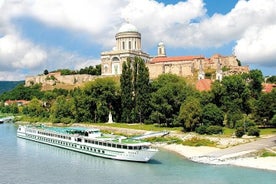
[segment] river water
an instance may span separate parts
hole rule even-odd
[[[142,163],[119,161],[101,158],[88,155],[35,142],[22,139],[16,137],[16,126],[12,124],[0,124],[0,184],[86,184],[90,183],[95,184],[160,184],[182,184],[186,183],[193,184],[221,184],[268,183],[275,183],[276,179],[276,172],[230,166],[221,166],[200,164],[192,162],[176,154],[162,150],[155,155],[153,160],[148,163]]]

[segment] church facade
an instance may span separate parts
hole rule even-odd
[[[150,61],[150,56],[146,53],[143,52],[141,48],[141,34],[137,31],[136,27],[131,24],[127,23],[126,23],[121,26],[118,33],[115,36],[116,41],[116,45],[113,49],[112,51],[102,52],[101,55],[101,63],[102,75],[105,76],[116,75],[120,75],[122,72],[122,66],[123,62],[127,61],[127,58],[141,57],[146,62]]]
[[[116,45],[112,51],[102,52],[101,54],[101,58],[102,76],[107,76],[120,75],[122,72],[122,65],[129,57],[132,61],[134,57],[141,57],[145,62],[149,70],[149,74],[151,79],[157,78],[160,75],[166,73],[170,73],[185,77],[192,76],[196,74],[199,75],[199,79],[204,78],[204,70],[211,69],[216,70],[225,67],[229,70],[234,70],[238,73],[249,72],[249,67],[243,67],[243,70],[240,70],[236,56],[222,56],[218,54],[214,55],[210,58],[206,58],[203,56],[167,56],[166,51],[165,44],[162,42],[159,43],[157,47],[157,56],[152,56],[142,51],[141,35],[135,26],[129,23],[124,23],[121,27],[118,32],[115,36],[116,41]],[[222,72],[220,76],[216,76],[217,81],[222,79]]]

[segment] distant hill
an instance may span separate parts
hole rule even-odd
[[[24,81],[0,81],[0,94],[4,93],[4,92],[12,90],[14,88],[19,84],[24,83]]]

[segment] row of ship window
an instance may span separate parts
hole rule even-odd
[[[28,135],[28,137],[41,140],[48,142],[55,143],[59,144],[73,147],[77,148],[77,145],[75,144],[73,144],[61,141],[57,141],[52,139],[41,137],[32,135]],[[90,147],[84,146],[80,146],[80,149],[88,150],[89,151],[93,151],[95,152],[104,154],[106,152],[103,150],[101,150]]]
[[[85,140],[84,139],[85,143],[89,143],[99,145],[105,146],[112,147],[120,149],[124,149],[135,150],[141,150],[142,148],[142,146],[131,146],[123,145],[119,144],[109,143],[98,141],[86,139]],[[149,147],[143,146],[143,148],[147,148]]]
[[[40,131],[38,131],[38,134],[43,135],[54,137],[60,138],[68,140],[71,140],[70,136],[66,136],[57,134],[51,133]]]
[[[146,146],[130,146],[118,144],[110,143],[103,142],[94,140],[84,139],[85,143],[89,143],[99,145],[111,147],[121,149],[138,150],[144,149],[148,149],[148,147]],[[66,136],[57,134],[51,133],[40,131],[38,131],[38,134],[43,135],[54,137],[65,139],[67,140],[71,140],[70,136]],[[80,140],[79,142],[81,142]],[[70,144],[69,142],[68,144]]]

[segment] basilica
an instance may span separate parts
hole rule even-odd
[[[234,56],[223,56],[216,54],[209,58],[200,55],[196,56],[167,56],[165,45],[162,41],[157,46],[156,56],[152,56],[142,51],[141,35],[135,26],[129,23],[124,23],[120,28],[115,36],[116,44],[114,48],[111,51],[101,52],[101,76],[95,76],[84,74],[80,75],[63,75],[59,72],[53,72],[46,75],[30,76],[26,76],[25,81],[25,86],[29,86],[40,83],[44,86],[68,85],[80,85],[85,82],[92,81],[98,78],[109,76],[114,76],[122,74],[122,65],[129,57],[132,61],[136,57],[142,58],[149,70],[149,75],[150,79],[156,79],[160,74],[169,73],[184,77],[191,77],[198,80],[200,86],[198,89],[206,90],[206,82],[210,83],[215,80],[222,80],[223,76],[241,73],[249,72],[249,66],[239,66],[237,58]],[[210,77],[210,71],[212,72]]]
[[[111,51],[101,52],[101,58],[102,76],[107,76],[120,75],[122,72],[122,65],[128,58],[141,57],[145,62],[149,70],[150,78],[152,79],[156,78],[161,74],[170,73],[185,77],[197,75],[199,79],[205,79],[204,70],[212,69],[216,70],[216,74],[215,79],[220,80],[222,79],[223,73],[221,69],[224,67],[228,69],[228,73],[239,73],[248,72],[249,70],[248,66],[246,67],[242,67],[238,66],[238,59],[234,56],[222,56],[218,54],[213,55],[210,59],[200,55],[196,56],[167,56],[166,51],[165,44],[161,41],[157,46],[157,56],[152,56],[142,51],[141,35],[135,26],[127,22],[120,27],[118,32],[115,36],[116,41],[116,45]]]

